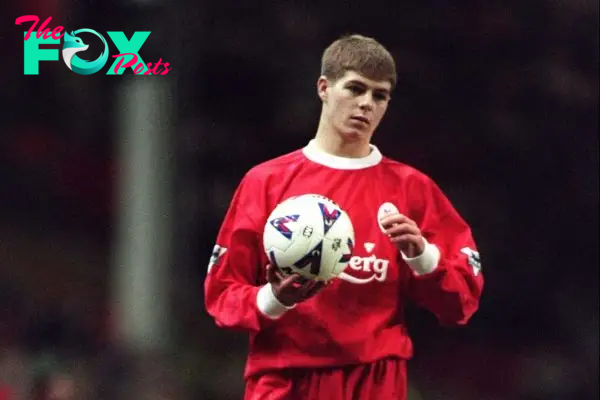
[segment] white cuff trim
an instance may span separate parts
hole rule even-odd
[[[266,285],[260,288],[257,294],[256,303],[259,310],[262,314],[271,319],[277,319],[281,317],[285,312],[295,307],[295,306],[288,307],[279,302],[273,293],[272,287],[270,283],[267,283]]]
[[[440,258],[440,252],[437,246],[433,244],[431,244],[423,237],[425,245],[423,253],[416,257],[410,258],[406,257],[402,251],[401,255],[403,259],[413,271],[417,275],[424,275],[433,272],[438,266]]]

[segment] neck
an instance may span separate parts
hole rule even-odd
[[[368,156],[371,151],[369,140],[358,139],[354,140],[349,140],[345,139],[342,133],[336,131],[335,128],[325,122],[322,117],[317,132],[314,139],[317,146],[324,152],[335,156],[349,158],[362,158]]]

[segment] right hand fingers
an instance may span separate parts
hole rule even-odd
[[[310,292],[311,294],[315,291],[317,291],[326,285],[326,282],[316,281],[302,276],[296,273],[286,276],[280,272],[277,268],[269,264],[267,266],[267,280],[271,283],[277,285],[279,290],[288,290],[288,288],[301,292],[304,294]]]
[[[308,279],[297,274],[293,274],[285,279],[279,286],[280,290],[290,291],[294,291],[296,295],[302,298],[306,298],[311,296],[323,287],[325,286],[325,283]]]
[[[311,280],[297,274],[293,274],[286,277],[281,281],[274,285],[274,288],[276,296],[283,304],[295,304],[303,301],[315,295],[326,286],[326,282],[320,282]]]
[[[286,277],[285,277],[281,280],[279,285],[280,289],[293,288],[297,288],[302,286],[302,282],[304,278],[302,277],[298,274],[292,274]]]
[[[315,295],[325,287],[325,282],[310,281],[307,285],[303,287],[301,291],[303,299],[307,299],[314,296]]]
[[[312,280],[307,282],[302,286],[288,290],[283,292],[287,298],[289,298],[291,302],[295,304],[305,301],[314,296],[322,290],[326,285],[324,282],[317,282]]]
[[[270,264],[269,263],[266,267],[267,277],[267,281],[273,284],[275,283],[278,284],[283,281],[285,277],[278,269],[278,268]]]

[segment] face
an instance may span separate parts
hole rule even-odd
[[[391,93],[391,83],[387,81],[373,81],[353,71],[348,71],[344,76],[335,82],[331,82],[324,77],[319,78],[317,85],[319,96],[323,102],[324,114],[333,130],[344,136],[348,140],[364,140],[369,141],[384,115],[387,109]]]

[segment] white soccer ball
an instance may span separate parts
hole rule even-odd
[[[307,194],[289,198],[276,206],[269,216],[265,225],[263,237],[264,248],[269,258],[271,265],[275,266],[285,274],[297,273],[304,277],[321,281],[327,281],[338,276],[347,266],[353,253],[355,237],[353,225],[347,213],[331,200],[321,195]]]

